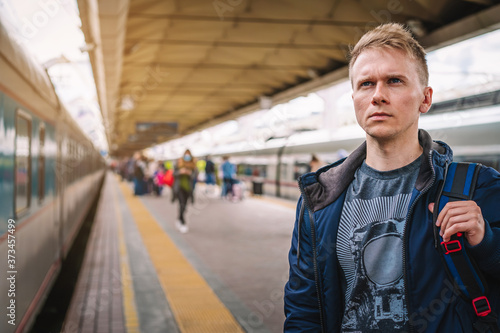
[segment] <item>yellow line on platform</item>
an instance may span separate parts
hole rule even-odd
[[[212,332],[217,333],[232,332],[244,332],[231,313],[219,299],[201,275],[191,265],[138,198],[133,196],[129,187],[123,184],[119,184],[124,196],[155,268],[160,282],[178,325],[180,331],[184,333],[191,333]]]
[[[123,221],[116,196],[116,191],[113,187],[112,191],[113,193],[113,203],[117,220],[119,243],[120,266],[121,270],[121,278],[123,298],[123,303],[126,329],[128,333],[140,333],[139,323],[137,311],[135,304],[135,295],[133,287],[133,282],[131,276],[128,257],[123,228]]]

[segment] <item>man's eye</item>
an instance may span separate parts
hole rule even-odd
[[[360,87],[364,87],[372,85],[372,82],[368,81],[364,81],[366,82],[362,82],[360,85]]]
[[[389,83],[400,83],[403,81],[398,78],[391,78],[390,80],[389,78]]]

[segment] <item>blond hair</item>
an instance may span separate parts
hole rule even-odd
[[[381,48],[388,48],[397,49],[403,51],[412,59],[416,61],[417,69],[421,83],[427,87],[429,76],[426,58],[426,53],[422,46],[414,39],[410,31],[407,30],[403,25],[396,23],[387,23],[379,26],[372,30],[365,33],[353,48],[350,53],[349,69],[349,73],[351,73],[354,63],[362,52],[368,49]]]

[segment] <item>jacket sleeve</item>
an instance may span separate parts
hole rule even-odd
[[[291,247],[289,253],[289,279],[285,286],[284,303],[285,315],[284,332],[312,332],[316,333],[321,332],[320,318],[313,264],[313,254],[311,241],[310,224],[307,209],[304,209],[304,214],[300,216],[300,209],[303,199],[301,198],[298,203],[294,229],[292,237]]]
[[[482,214],[485,221],[485,235],[481,243],[475,246],[468,246],[469,252],[473,255],[481,270],[491,275],[497,279],[500,279],[500,187],[500,174],[492,168],[482,167],[478,179],[473,199],[477,203],[481,209]]]

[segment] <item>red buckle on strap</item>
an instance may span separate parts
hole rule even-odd
[[[445,254],[447,254],[460,251],[462,248],[461,244],[459,240],[452,240],[448,242],[441,242],[441,243],[446,251]]]
[[[490,312],[491,314],[491,308],[488,299],[484,296],[483,296],[473,299],[472,302],[474,308],[477,315],[482,317],[487,316]]]

